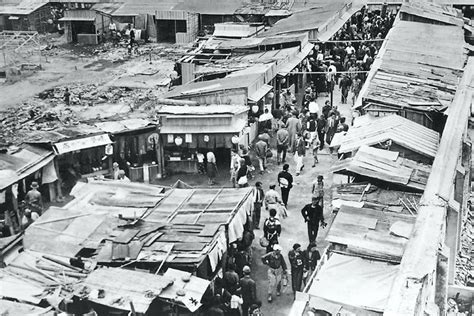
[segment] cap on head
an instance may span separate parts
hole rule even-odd
[[[270,190],[271,189],[275,189],[276,185],[274,184],[270,184],[272,185],[269,185]]]
[[[302,246],[298,243],[296,243],[293,245],[293,249],[296,250]]]
[[[251,269],[250,267],[246,265],[246,266],[243,267],[242,272],[247,275],[249,275],[251,273]]]
[[[325,178],[321,175],[318,175],[317,178],[317,180],[322,180]]]
[[[286,170],[286,172],[289,168],[289,164],[284,164],[283,166],[283,170]]]
[[[121,170],[118,171],[118,175],[124,176],[125,175],[125,171],[121,169]]]
[[[279,244],[275,244],[274,246],[273,244],[273,250],[276,251],[282,251],[283,250],[281,246]]]
[[[119,166],[120,165],[116,162],[114,162],[112,166],[114,167],[112,168],[118,168]]]
[[[39,188],[39,186],[37,182],[35,181],[32,182],[30,187],[35,189]]]

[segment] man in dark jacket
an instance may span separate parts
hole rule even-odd
[[[263,229],[264,233],[264,237],[268,240],[267,252],[271,252],[273,249],[273,245],[278,244],[278,239],[281,233],[281,226],[280,222],[278,218],[276,218],[277,211],[273,208],[269,210],[270,217],[265,220]]]
[[[281,194],[282,200],[286,208],[288,201],[289,193],[293,185],[293,176],[288,172],[289,166],[289,164],[284,164],[283,166],[283,170],[278,174],[277,179],[279,185],[281,189]]]
[[[295,296],[297,291],[301,291],[302,282],[303,280],[303,276],[306,264],[305,263],[305,258],[301,249],[301,245],[296,242],[293,246],[293,250],[289,251],[288,256],[291,267],[291,271],[292,287],[294,295]]]
[[[247,316],[248,314],[249,307],[257,301],[256,292],[256,283],[250,276],[251,270],[249,266],[245,266],[243,269],[243,273],[244,277],[240,279],[241,290],[243,302],[242,307],[243,316]]]
[[[309,241],[310,243],[316,241],[317,236],[320,223],[323,228],[327,225],[324,220],[323,209],[319,203],[320,197],[312,197],[312,203],[305,205],[301,211],[301,213],[307,225]]]

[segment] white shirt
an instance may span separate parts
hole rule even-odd
[[[109,30],[114,30],[115,32],[116,28],[116,24],[112,22],[112,23],[109,24]]]
[[[199,163],[203,163],[204,161],[204,155],[202,153],[198,153],[196,156],[197,159]]]
[[[310,113],[318,113],[320,109],[319,106],[316,102],[313,101],[309,103],[308,108]]]
[[[270,120],[274,117],[273,116],[270,112],[266,113],[262,113],[264,114],[260,115],[259,120],[260,122]]]
[[[207,162],[210,163],[216,163],[216,158],[213,152],[209,151],[206,155],[207,159]]]
[[[355,51],[354,47],[350,46],[347,46],[345,50],[348,55],[351,55],[355,53]]]

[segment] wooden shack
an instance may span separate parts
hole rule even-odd
[[[53,25],[48,23],[52,16],[51,13],[51,7],[48,1],[44,0],[24,0],[16,5],[2,5],[0,8],[0,31],[6,30],[13,31],[36,31],[42,33],[50,31],[53,27]]]
[[[248,118],[248,107],[240,105],[206,105],[201,106],[163,106],[157,111],[161,119],[160,135],[164,153],[164,167],[167,173],[176,173],[180,172],[191,173],[198,173],[196,153],[198,150],[204,154],[212,150],[216,156],[218,169],[227,171],[230,161],[231,149],[236,147],[239,143],[247,144],[254,139],[250,139],[250,129],[246,129]]]

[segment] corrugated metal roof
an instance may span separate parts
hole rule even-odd
[[[205,15],[233,15],[235,11],[241,7],[244,1],[240,0],[186,0],[177,4],[172,10],[181,10],[190,12],[199,13]]]
[[[338,144],[331,144],[331,146],[340,146],[338,153],[346,153],[354,151],[365,145],[370,146],[381,144],[389,140],[403,147],[427,157],[434,158],[437,152],[439,144],[439,133],[422,125],[397,115],[390,115],[370,120],[367,124],[356,127],[351,127],[345,136],[343,136]]]
[[[354,175],[358,175],[376,180],[399,185],[412,189],[423,191],[426,185],[429,174],[431,170],[429,166],[422,164],[403,158],[399,158],[395,161],[385,158],[383,153],[386,150],[377,149],[373,148],[370,154],[363,151],[358,151],[354,157],[345,159],[341,161],[336,162],[331,169],[332,172],[341,174]],[[381,152],[381,154],[376,154],[376,152]]]

